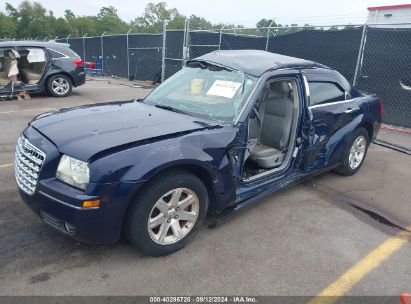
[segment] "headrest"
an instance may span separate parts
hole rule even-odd
[[[290,93],[291,89],[289,83],[286,81],[275,81],[271,83],[270,84],[270,90],[280,95],[285,95]]]
[[[268,93],[267,98],[272,99],[272,98],[285,97],[289,97],[291,93],[291,89],[290,84],[286,81],[274,81],[269,84],[269,89]]]

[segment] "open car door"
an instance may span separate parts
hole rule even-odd
[[[18,63],[17,59],[19,58],[19,54],[16,49],[12,48],[6,48],[0,48],[0,96],[4,98],[9,96],[9,94],[12,94],[17,85],[19,72],[18,67]]]

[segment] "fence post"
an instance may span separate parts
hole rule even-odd
[[[165,78],[165,65],[166,47],[166,36],[167,20],[164,20],[163,23],[163,39],[162,56],[162,63],[161,78],[161,82],[164,82]]]
[[[129,50],[129,34],[134,27],[133,25],[128,31],[126,34],[126,39],[127,55],[127,79],[130,80],[130,67]]]
[[[266,42],[265,51],[268,51],[269,41],[271,31],[271,27],[274,22],[274,21],[273,19],[269,26],[267,30]]]
[[[189,25],[189,20],[187,19],[185,20],[184,29],[183,46],[182,63],[182,67],[185,67],[185,63],[188,56],[188,50],[187,43],[188,45],[187,39],[188,41]]]
[[[105,30],[101,35],[100,37],[101,51],[101,59],[102,57],[101,64],[101,74],[104,75],[104,66],[105,60],[104,55],[103,38],[106,32]]]
[[[219,50],[221,50],[222,37],[223,29],[224,29],[226,25],[222,25],[224,26],[220,29],[219,42]]]
[[[366,39],[368,26],[367,24],[364,24],[363,29],[362,36],[359,49],[355,71],[353,82],[353,86],[356,86],[358,77],[362,66],[363,57],[365,48]]]
[[[83,45],[83,62],[87,61],[86,60],[85,44],[85,37],[89,34],[87,33],[82,37]]]

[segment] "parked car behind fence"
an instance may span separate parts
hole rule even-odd
[[[13,96],[21,92],[34,93],[38,93],[45,92],[55,97],[64,97],[70,95],[73,88],[85,84],[85,72],[83,66],[83,61],[74,51],[70,49],[68,44],[52,42],[24,41],[8,41],[4,42],[0,42],[0,96],[7,97]]]

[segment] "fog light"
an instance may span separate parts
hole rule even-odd
[[[83,208],[94,208],[99,207],[100,203],[100,201],[98,198],[97,200],[83,201]]]
[[[74,226],[73,225],[66,222],[64,223],[64,227],[67,233],[71,235],[75,235],[76,234],[76,230]]]

